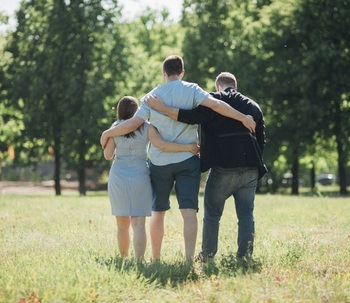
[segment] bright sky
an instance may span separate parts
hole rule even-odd
[[[124,14],[127,15],[134,16],[142,12],[146,7],[150,7],[153,9],[158,9],[167,8],[170,13],[170,18],[177,21],[180,17],[182,4],[182,0],[120,0],[118,1],[124,8]],[[0,11],[13,18],[15,10],[19,7],[20,0],[0,0]],[[9,24],[13,25],[13,21]]]

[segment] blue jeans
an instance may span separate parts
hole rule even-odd
[[[250,257],[253,251],[253,246],[255,229],[255,225],[253,213],[254,209],[254,201],[258,178],[258,172],[257,168],[237,168],[225,169],[216,167],[211,169],[207,179],[204,198],[204,211],[202,241],[202,255],[205,257],[214,257],[217,252],[218,246],[219,225],[224,208],[225,201],[231,196],[233,196],[238,220],[238,234],[237,243],[238,245],[237,258]]]

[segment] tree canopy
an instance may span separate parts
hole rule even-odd
[[[304,0],[230,1],[183,1],[182,18],[179,22],[171,21],[167,10],[156,11],[149,8],[132,20],[124,19],[117,0],[91,0],[63,1],[44,0],[40,1],[23,1],[18,11],[16,29],[0,36],[0,64],[1,160],[13,159],[15,165],[30,165],[53,157],[55,164],[54,175],[56,194],[61,194],[60,183],[63,164],[77,173],[82,196],[86,191],[86,167],[91,164],[99,173],[109,165],[103,160],[99,142],[100,133],[115,119],[115,103],[124,95],[133,95],[139,99],[152,88],[163,81],[161,69],[164,58],[171,54],[183,55],[185,62],[185,80],[198,83],[209,91],[213,90],[216,74],[228,70],[237,76],[239,91],[257,101],[263,109],[267,126],[268,141],[264,157],[269,169],[268,176],[273,182],[269,190],[276,191],[282,184],[282,175],[289,171],[293,177],[291,187],[293,194],[298,194],[302,178],[311,174],[310,186],[314,186],[315,174],[330,171],[337,173],[340,193],[347,194],[349,163],[350,75],[347,71],[350,65],[349,1]],[[0,23],[6,22],[6,18],[2,13]]]

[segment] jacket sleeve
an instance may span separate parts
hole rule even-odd
[[[180,109],[178,115],[178,121],[181,122],[189,124],[199,124],[207,122],[211,120],[215,116],[215,112],[208,108],[201,105],[193,109],[189,110]]]
[[[263,154],[265,143],[266,145],[266,141],[265,124],[263,114],[261,113],[259,118],[257,119],[256,124],[256,138],[262,154]]]

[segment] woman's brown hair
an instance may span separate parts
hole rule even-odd
[[[132,118],[136,112],[138,108],[138,101],[135,97],[129,96],[125,96],[118,102],[117,106],[117,110],[116,111],[117,117],[116,117],[118,121],[125,120]],[[135,136],[135,132],[134,131],[132,132],[124,135],[124,137],[130,138]],[[143,123],[141,126],[136,129],[140,130],[143,125]]]

